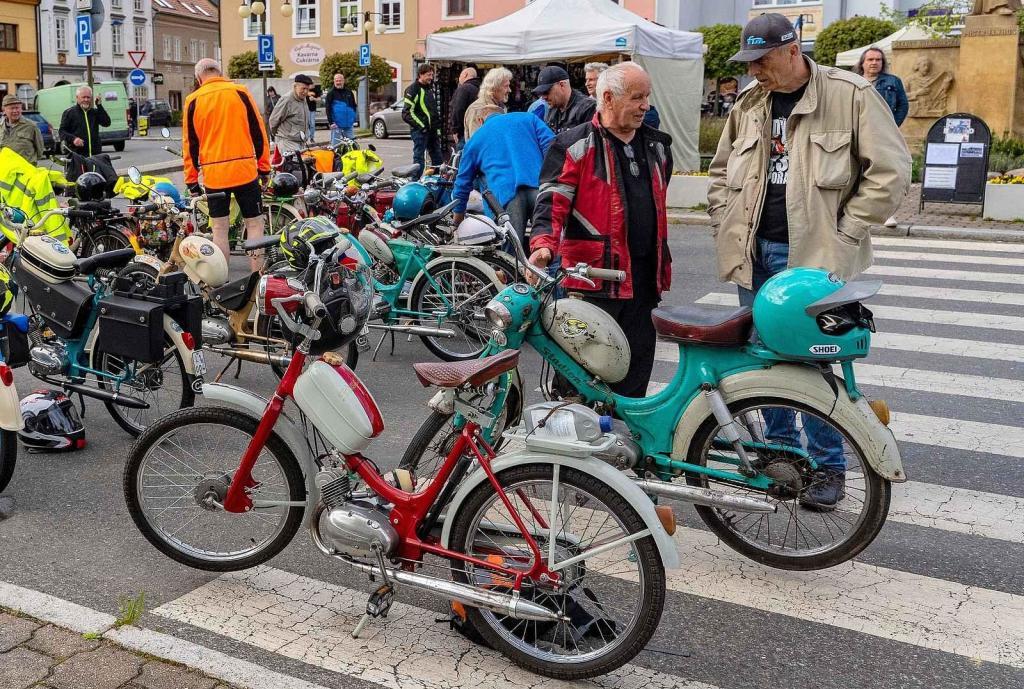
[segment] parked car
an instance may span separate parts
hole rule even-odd
[[[172,112],[168,102],[164,100],[156,99],[145,100],[140,108],[140,115],[148,115],[149,119],[149,127],[171,126]]]
[[[388,107],[373,114],[370,119],[370,124],[371,130],[374,136],[379,139],[384,139],[394,135],[408,135],[410,131],[409,125],[402,118],[403,102],[398,102]]]
[[[123,151],[130,136],[128,125],[128,111],[129,103],[124,83],[120,81],[105,81],[93,83],[93,89],[96,103],[101,103],[111,119],[111,125],[100,129],[101,143],[106,146],[112,146],[117,151]],[[35,94],[33,111],[38,111],[54,131],[58,128],[64,111],[75,104],[75,91],[86,83],[78,82],[42,89]]]
[[[392,103],[388,101],[372,101],[369,106],[369,113],[371,115],[386,109],[391,106]]]
[[[41,133],[43,139],[45,152],[48,155],[55,153],[54,131],[40,112],[36,111],[23,111],[23,116],[34,122]]]

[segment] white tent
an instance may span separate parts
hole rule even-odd
[[[616,53],[628,55],[648,71],[652,80],[652,100],[657,106],[663,129],[673,137],[672,153],[678,170],[696,170],[699,164],[698,141],[700,111],[703,89],[703,38],[701,34],[673,30],[654,24],[608,0],[536,0],[520,11],[483,25],[458,31],[428,35],[426,43],[426,58],[432,61],[495,63],[537,63]]]
[[[894,33],[869,45],[848,50],[837,54],[836,65],[842,67],[852,67],[857,64],[863,51],[870,47],[880,48],[886,56],[886,60],[891,62],[892,56],[892,46],[895,41],[928,39],[931,35],[924,29],[914,25],[909,25],[901,28]]]

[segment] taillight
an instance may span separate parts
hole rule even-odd
[[[4,386],[9,387],[13,384],[13,370],[6,364],[0,364],[0,382],[2,382]]]
[[[190,350],[195,350],[195,341],[193,335],[189,332],[186,331],[182,333],[182,339],[186,347]]]

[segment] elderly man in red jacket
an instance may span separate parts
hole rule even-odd
[[[624,330],[630,345],[631,361],[627,378],[611,387],[618,395],[645,397],[654,361],[656,334],[650,315],[671,282],[671,260],[667,240],[666,192],[672,170],[671,137],[642,123],[650,105],[651,82],[644,69],[630,61],[610,67],[599,76],[596,94],[597,112],[590,122],[559,133],[546,155],[541,174],[541,183],[533,224],[530,262],[544,268],[557,256],[567,266],[582,262],[595,267],[625,271],[626,281],[619,283],[597,280],[594,286],[569,278],[563,284],[567,290],[584,292],[586,299],[610,313]]]

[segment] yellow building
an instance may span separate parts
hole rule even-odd
[[[37,28],[37,16],[38,0],[0,0],[0,96],[9,93],[15,94],[29,103],[38,85],[39,63]]]

